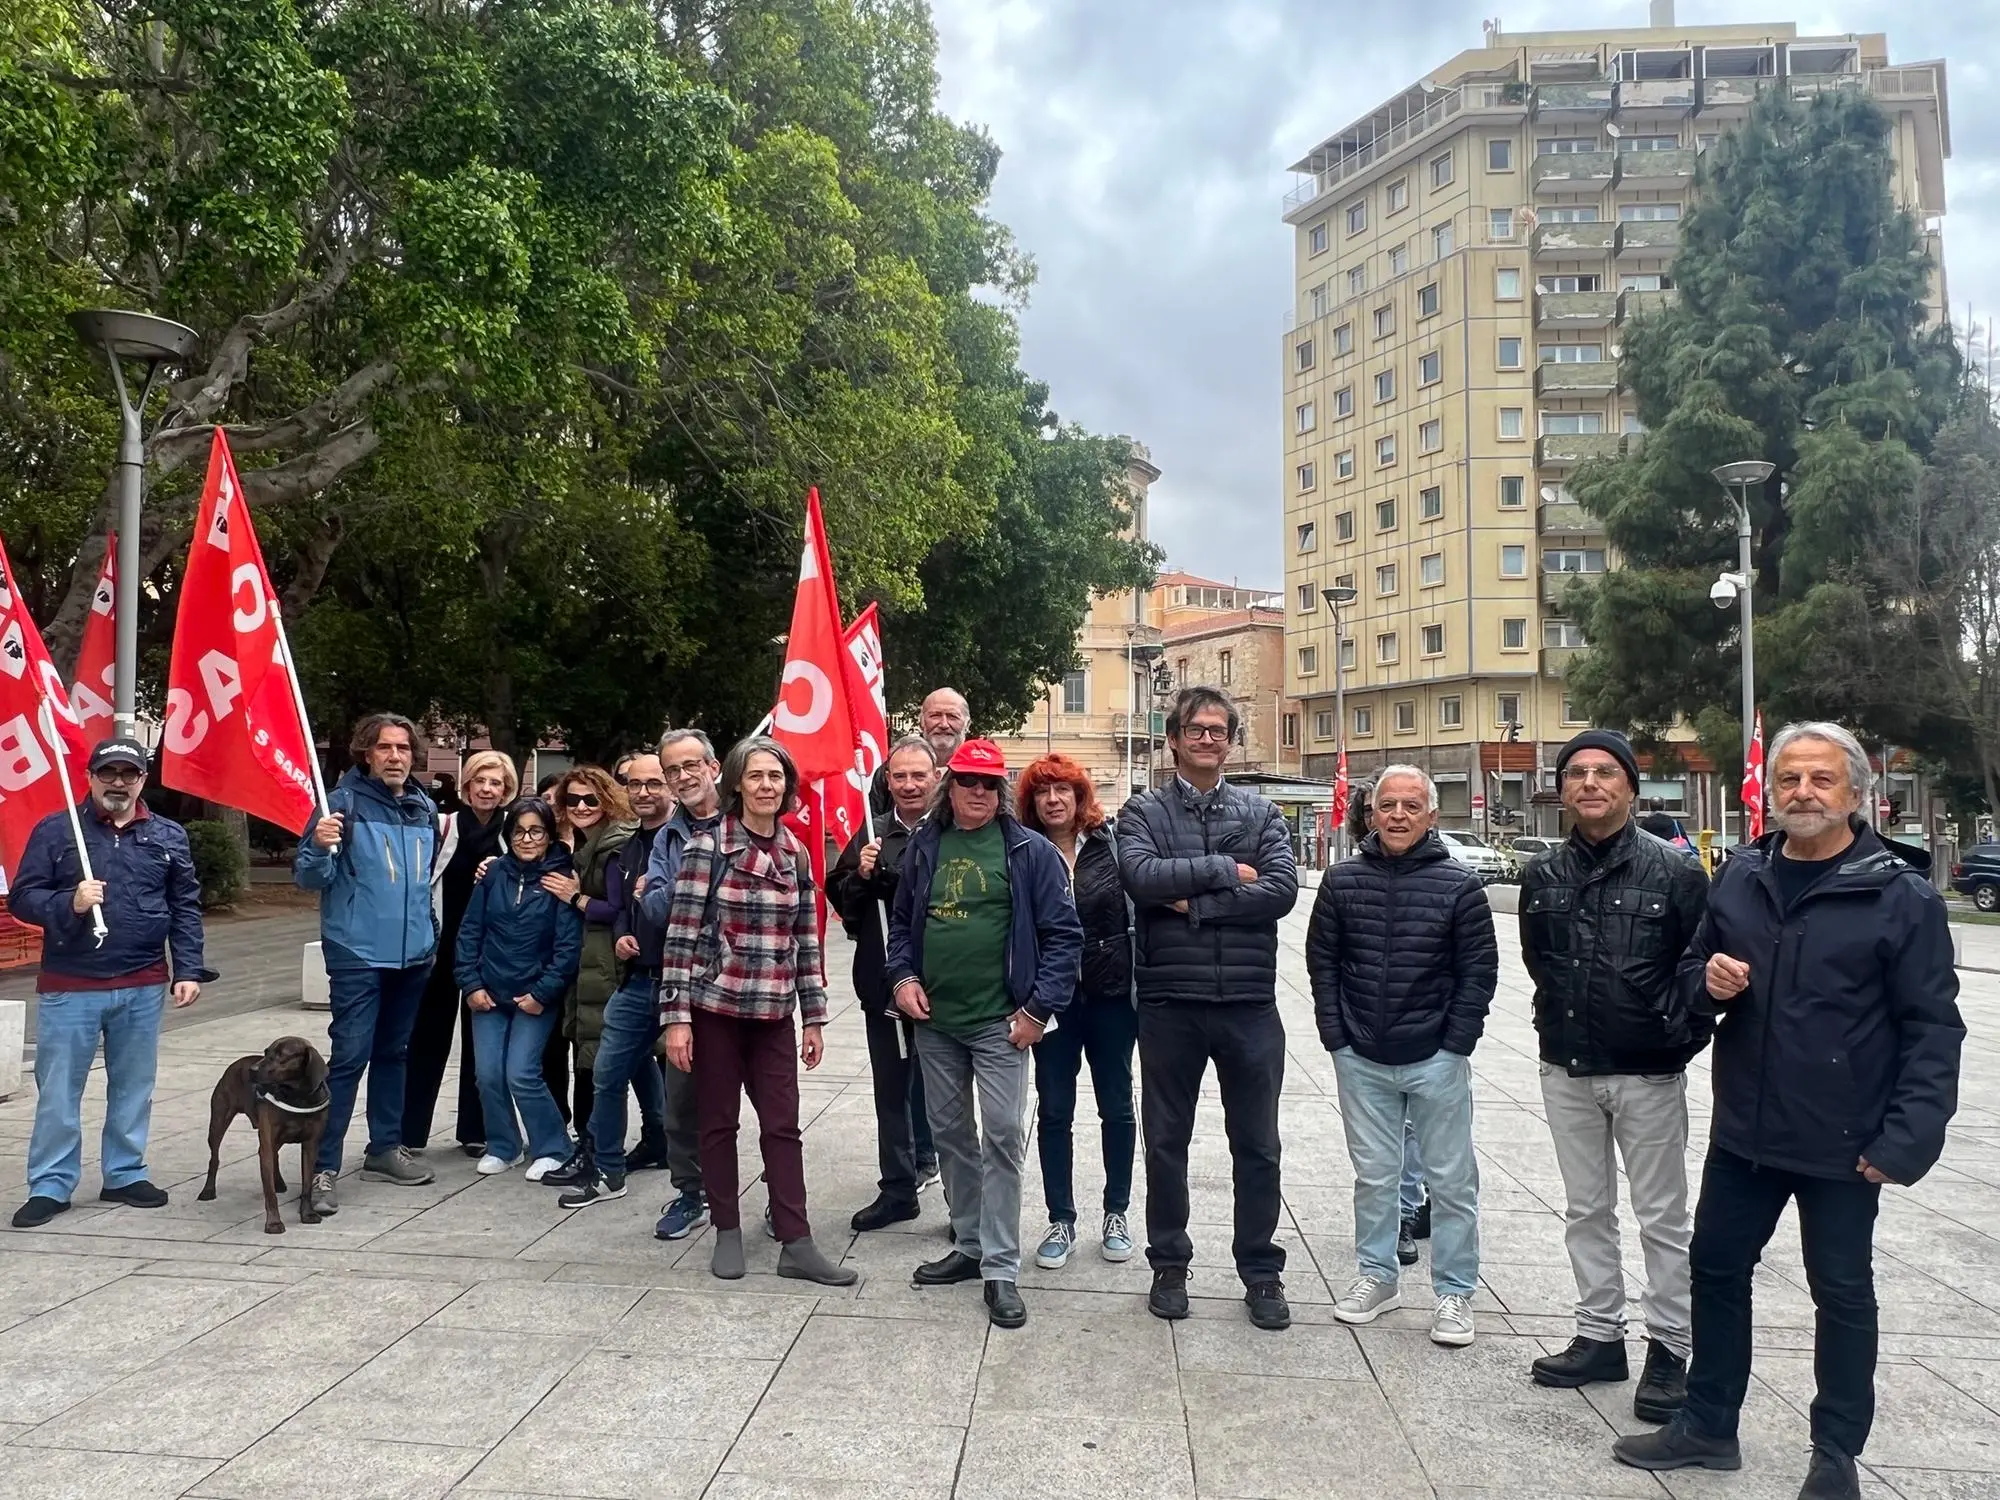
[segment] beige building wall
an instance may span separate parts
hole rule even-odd
[[[1216,613],[1205,618],[1184,610],[1178,621],[1163,627],[1165,658],[1175,688],[1199,684],[1217,687],[1230,696],[1239,714],[1241,743],[1234,748],[1226,768],[1231,773],[1301,774],[1300,704],[1286,695],[1284,674],[1285,614],[1275,595],[1273,604]],[[1159,770],[1165,771],[1167,756],[1158,755]]]

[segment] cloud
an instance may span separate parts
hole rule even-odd
[[[1278,205],[1293,180],[1286,167],[1314,144],[1481,38],[1480,21],[1499,9],[1510,32],[1561,28],[1588,18],[1606,26],[1646,24],[1644,0],[1585,7],[1567,3],[1316,0],[932,0],[941,43],[942,106],[956,117],[988,126],[1005,154],[992,205],[1040,267],[1023,326],[1024,361],[1065,418],[1143,440],[1164,472],[1153,503],[1153,532],[1176,564],[1266,588],[1282,583],[1280,343],[1291,296],[1291,236]],[[2000,313],[2000,70],[2000,5],[1906,7],[1879,0],[1808,1],[1795,9],[1801,34],[1887,31],[1894,62],[1949,59],[1954,156],[1947,169],[1946,268],[1956,318],[1971,301],[1981,322]],[[1678,18],[1689,26],[1742,20],[1736,0],[1680,0]]]

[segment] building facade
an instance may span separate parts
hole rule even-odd
[[[1287,694],[1300,699],[1305,774],[1331,776],[1343,731],[1356,775],[1396,760],[1426,765],[1438,779],[1445,821],[1499,832],[1554,831],[1553,751],[1587,721],[1563,687],[1567,665],[1586,644],[1564,601],[1570,583],[1614,564],[1601,528],[1564,488],[1574,466],[1644,439],[1616,373],[1621,328],[1674,296],[1673,257],[1700,154],[1745,115],[1761,90],[1863,89],[1894,121],[1895,191],[1936,243],[1949,141],[1943,62],[1891,67],[1884,36],[1799,37],[1789,24],[1504,35],[1490,26],[1485,47],[1463,53],[1302,157],[1283,214],[1296,235],[1294,305],[1283,340]],[[1697,752],[1645,790],[1675,810],[1728,833],[1735,808]],[[1354,588],[1338,642],[1325,589]],[[1345,725],[1336,723],[1335,675],[1343,677]],[[1946,305],[1941,269],[1933,288],[1938,317]]]

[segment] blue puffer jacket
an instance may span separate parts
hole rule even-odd
[[[106,937],[99,948],[89,918],[73,912],[73,893],[83,877],[66,811],[52,813],[36,824],[13,876],[8,906],[21,920],[44,929],[42,969],[51,974],[105,981],[144,972],[168,957],[171,979],[205,982],[218,977],[204,965],[204,939],[198,885],[184,828],[174,821],[146,812],[141,802],[141,814],[121,830],[95,815],[89,806],[78,809],[94,876],[105,883]]]
[[[570,849],[558,843],[541,861],[523,862],[511,853],[502,855],[476,885],[459,931],[454,956],[454,978],[462,995],[484,988],[496,1001],[508,1002],[523,994],[531,995],[548,1008],[561,1003],[579,968],[583,938],[583,917],[540,887],[542,875],[574,873]]]
[[[315,846],[310,827],[301,839],[293,864],[296,885],[321,892],[321,929],[327,969],[408,968],[432,960],[439,936],[431,899],[431,879],[437,839],[435,804],[412,782],[397,797],[384,783],[357,767],[346,772],[329,796],[332,812],[344,816],[346,834],[334,852]]]

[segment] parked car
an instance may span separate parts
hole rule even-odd
[[[1952,867],[1952,885],[1955,890],[1970,897],[1976,909],[1982,912],[2000,912],[2000,843],[1988,843],[1975,846],[1965,851],[1960,861]]]
[[[1513,878],[1518,881],[1528,864],[1535,858],[1560,846],[1563,839],[1532,835],[1519,835],[1512,839],[1503,850],[1513,866]]]
[[[1514,880],[1517,876],[1512,862],[1505,853],[1489,844],[1480,836],[1469,831],[1439,829],[1439,834],[1452,858],[1478,875],[1483,885]]]

